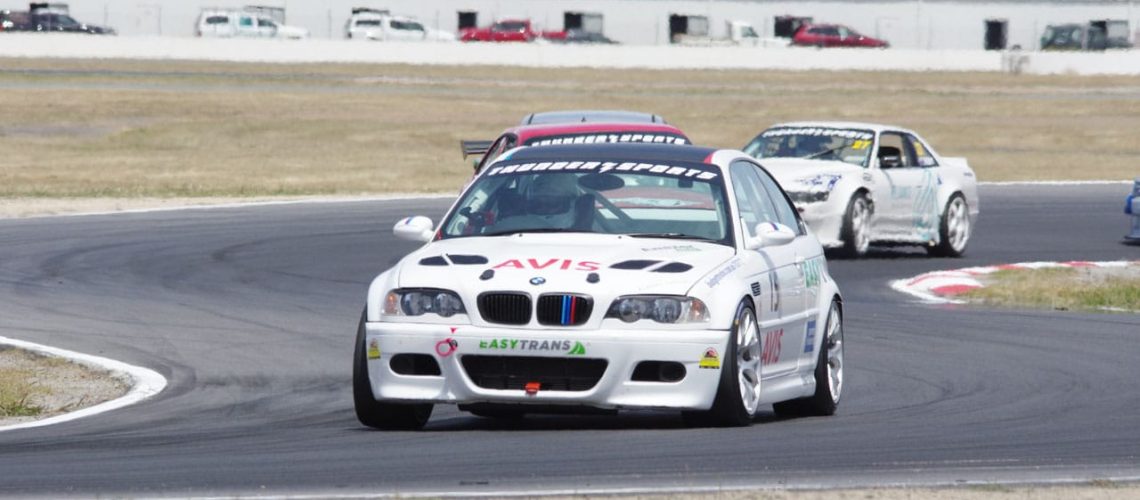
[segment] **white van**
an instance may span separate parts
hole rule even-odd
[[[456,37],[453,33],[432,29],[425,26],[418,20],[406,16],[391,15],[388,11],[362,8],[354,8],[353,13],[346,23],[345,30],[345,35],[347,39],[386,41],[455,41]]]
[[[309,37],[309,31],[303,28],[281,24],[264,14],[236,9],[203,9],[198,19],[196,29],[196,35],[200,37],[250,37],[301,39]]]

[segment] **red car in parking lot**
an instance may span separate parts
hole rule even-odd
[[[804,24],[795,34],[792,39],[792,45],[819,47],[852,47],[885,48],[890,47],[887,41],[863,35],[845,26],[836,24]]]

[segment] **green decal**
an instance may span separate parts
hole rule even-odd
[[[581,342],[575,342],[573,349],[567,354],[571,355],[585,355],[585,348]]]

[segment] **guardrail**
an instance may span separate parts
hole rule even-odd
[[[679,69],[829,70],[958,71],[1009,72],[1035,74],[1140,75],[1140,51],[1085,53],[1004,52],[972,50],[844,49],[604,45],[581,45],[502,43],[410,43],[333,40],[217,39],[162,37],[108,37],[81,35],[0,33],[0,57],[142,59],[286,63],[395,63],[410,64]]]

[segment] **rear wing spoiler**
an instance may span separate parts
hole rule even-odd
[[[488,140],[461,140],[461,151],[465,159],[471,155],[482,155],[488,152],[494,141]]]

